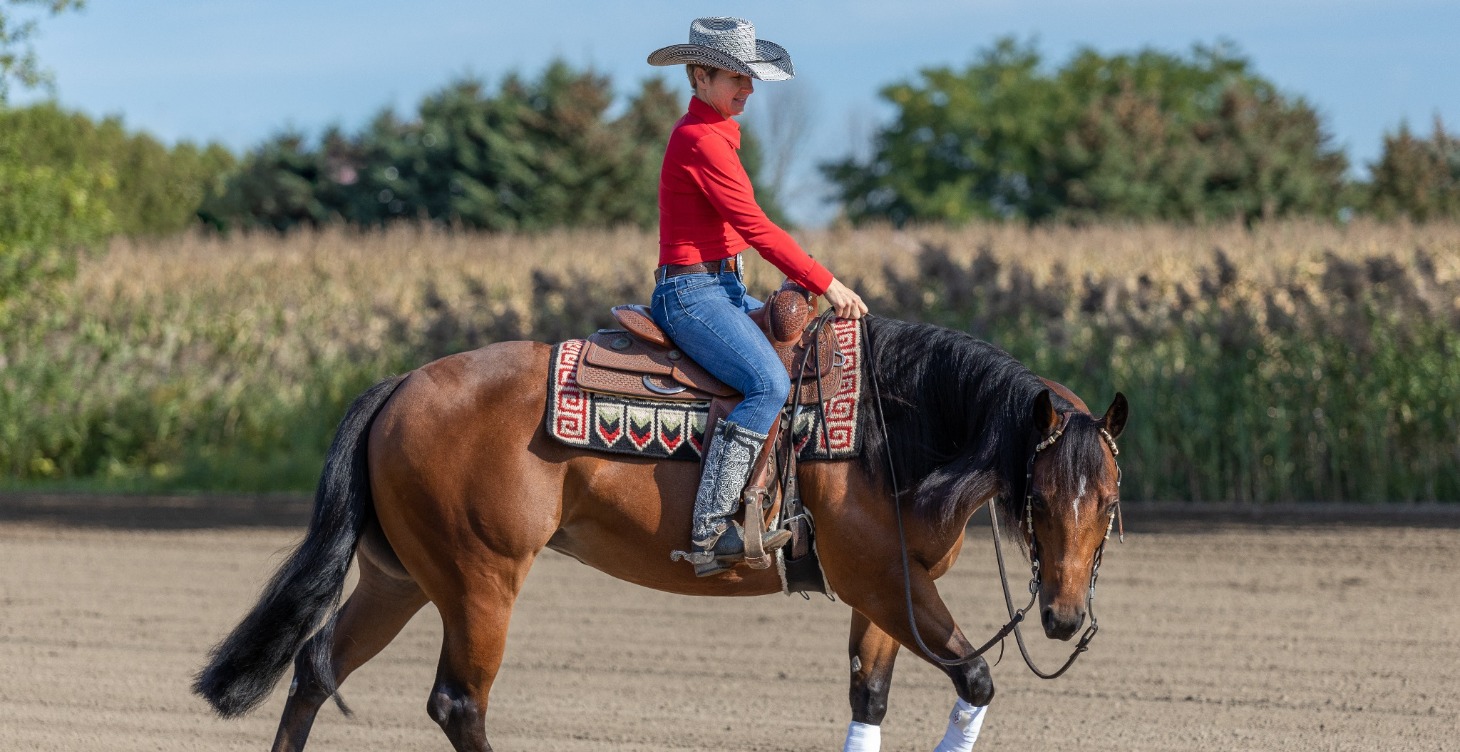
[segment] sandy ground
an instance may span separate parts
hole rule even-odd
[[[1129,541],[1108,551],[1097,602],[1102,628],[1089,654],[1064,678],[1046,683],[1027,673],[1013,647],[994,671],[998,691],[978,749],[1187,750],[1460,750],[1460,531],[1453,517],[1369,524],[1336,514],[1303,524],[1211,514],[1207,519],[1157,522],[1128,517]],[[0,750],[267,750],[283,700],[283,687],[254,715],[234,722],[217,719],[186,688],[209,646],[234,624],[299,531],[293,527],[206,527],[158,522],[188,518],[175,510],[147,517],[72,510],[52,515],[0,514]],[[839,750],[847,720],[846,606],[822,598],[690,599],[650,592],[612,579],[549,552],[536,565],[515,613],[504,667],[493,693],[487,733],[498,750]],[[424,712],[440,639],[439,618],[428,606],[390,647],[344,685],[356,718],[323,711],[309,746],[315,750],[444,750],[450,746]],[[885,750],[932,749],[955,697],[945,676],[903,651],[883,732]],[[969,636],[987,635],[1001,622],[996,577],[986,531],[975,528],[960,564],[939,585]],[[1037,657],[1055,664],[1069,646],[1035,637]]]

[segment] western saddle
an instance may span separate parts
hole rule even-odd
[[[710,406],[704,434],[708,442],[716,425],[742,397],[680,351],[657,325],[644,305],[621,305],[610,309],[621,329],[604,329],[589,337],[575,377],[583,390],[663,401],[708,401]],[[789,281],[767,299],[764,307],[750,314],[785,365],[793,386],[786,402],[794,411],[799,406],[816,407],[837,393],[845,360],[834,338],[816,314],[815,298],[805,289]],[[772,555],[761,547],[762,533],[770,527],[784,527],[793,533],[786,561],[789,580],[792,562],[811,554],[819,592],[822,584],[810,542],[811,528],[794,487],[795,448],[781,419],[772,428],[742,496],[745,515],[746,562],[753,568],[762,569],[772,564]]]

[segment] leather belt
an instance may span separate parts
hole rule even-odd
[[[715,261],[701,262],[693,264],[679,265],[670,264],[659,267],[656,271],[656,278],[661,281],[670,277],[694,273],[713,273],[736,272],[738,268],[738,255]]]

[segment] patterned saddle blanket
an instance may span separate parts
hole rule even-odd
[[[621,349],[640,344],[626,332],[607,330],[590,339],[569,340],[555,346],[552,353],[546,422],[549,435],[570,446],[643,457],[696,461],[701,458],[712,399],[727,397],[724,389],[691,389],[662,394],[691,382],[702,387],[706,382],[694,379],[655,381],[653,376],[630,380],[659,396],[647,397],[633,384],[617,385],[591,366],[585,369],[585,354],[610,350],[619,337],[630,340]],[[860,450],[858,417],[863,377],[860,327],[853,321],[835,320],[822,337],[832,336],[837,353],[835,368],[823,367],[829,379],[821,385],[823,401],[793,397],[794,404],[787,406],[795,449],[800,460],[834,460],[855,457]],[[695,367],[692,361],[673,362],[673,373],[666,371],[665,376],[678,376]],[[804,384],[801,394],[810,395]]]

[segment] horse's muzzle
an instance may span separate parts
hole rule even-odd
[[[1080,629],[1085,619],[1085,613],[1083,609],[1073,610],[1067,613],[1061,613],[1051,606],[1044,606],[1041,610],[1041,620],[1047,638],[1069,641]]]

